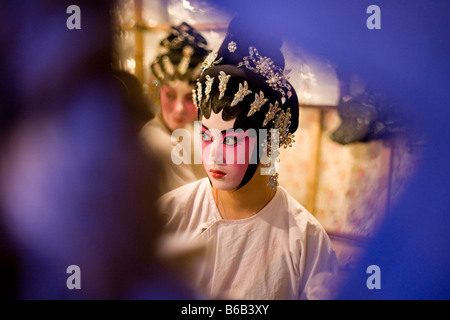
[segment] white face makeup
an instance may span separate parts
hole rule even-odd
[[[212,112],[210,119],[202,118],[202,159],[204,167],[214,187],[220,190],[234,190],[240,185],[248,168],[253,151],[257,140],[256,136],[250,136],[249,131],[236,130],[232,129],[236,119],[225,121],[222,118],[222,112],[216,114]]]
[[[161,100],[161,111],[164,122],[171,131],[185,127],[188,123],[193,123],[197,116],[197,110],[192,100],[192,93],[193,87],[186,81],[176,80],[170,82],[166,85],[162,85],[160,94]]]

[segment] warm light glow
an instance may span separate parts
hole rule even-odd
[[[195,8],[191,5],[190,1],[186,0],[182,0],[183,5],[183,9],[184,8],[193,12],[195,11]]]
[[[125,61],[125,69],[132,73],[135,73],[136,63],[135,59],[129,58]]]

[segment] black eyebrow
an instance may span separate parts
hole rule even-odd
[[[222,135],[228,131],[229,130],[235,130],[231,128],[232,129],[228,129],[221,131],[221,133]],[[209,131],[211,130],[203,124],[202,123],[202,127]]]

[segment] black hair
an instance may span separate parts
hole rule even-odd
[[[146,123],[153,118],[153,115],[150,108],[152,102],[144,92],[141,82],[135,75],[123,70],[113,70],[112,74],[122,90],[125,101],[126,111],[127,114],[133,122],[139,129]]]

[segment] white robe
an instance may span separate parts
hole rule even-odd
[[[260,212],[249,218],[238,220],[226,220],[222,219],[214,200],[210,183],[207,177],[166,193],[159,200],[159,205],[162,215],[167,219],[166,231],[181,243],[202,243],[206,245],[206,254],[193,265],[189,275],[193,285],[203,294],[211,298],[240,299],[306,299],[306,289],[310,280],[314,275],[324,272],[337,272],[337,260],[329,238],[322,226],[309,212],[288,194],[284,188],[278,187],[275,196]]]

